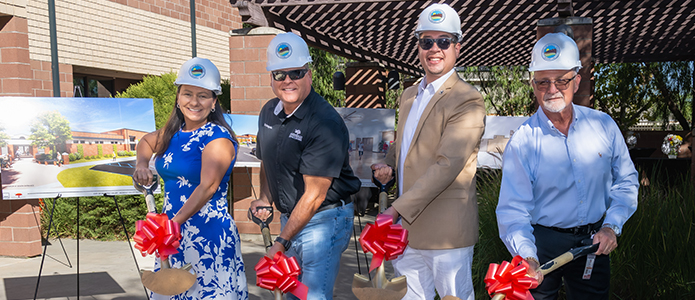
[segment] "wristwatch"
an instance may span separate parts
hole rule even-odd
[[[606,227],[612,229],[617,237],[619,237],[621,235],[621,231],[619,227],[616,225],[611,224],[607,223],[606,223],[602,225],[602,228]]]
[[[278,236],[277,238],[276,236],[275,242],[277,242],[281,244],[285,249],[285,251],[289,250],[289,249],[291,246],[291,241],[286,240]]]

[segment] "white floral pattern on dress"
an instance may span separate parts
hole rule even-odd
[[[197,282],[191,289],[179,295],[167,296],[152,294],[151,299],[248,299],[247,285],[238,232],[234,221],[228,213],[226,196],[228,192],[227,183],[231,174],[232,162],[214,195],[199,211],[181,225],[182,238],[180,242],[179,253],[171,255],[169,259],[172,267],[179,268],[188,262],[193,265],[192,271],[197,275]],[[165,183],[165,201],[163,211],[171,218],[181,209],[200,182],[202,153],[206,144],[218,138],[231,138],[229,132],[222,127],[208,122],[200,128],[191,132],[180,131],[174,136],[164,156],[157,159],[157,169]],[[155,270],[159,270],[159,261],[157,260]],[[234,142],[235,152],[238,146]]]

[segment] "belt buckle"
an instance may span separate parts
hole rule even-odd
[[[573,234],[576,235],[578,235],[580,230],[582,229],[579,227],[575,227],[571,230],[573,230]]]

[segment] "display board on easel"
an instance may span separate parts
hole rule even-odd
[[[131,176],[135,166],[135,147],[142,136],[155,130],[153,103],[151,99],[105,98],[59,98],[37,97],[0,97],[0,155],[5,163],[2,172],[2,199],[50,198],[58,196],[70,197],[134,194],[141,194],[133,187]]]

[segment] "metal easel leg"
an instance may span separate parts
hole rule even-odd
[[[104,194],[105,197],[112,197],[114,201],[123,229],[132,255],[136,266],[136,270],[140,273],[140,269],[131,244],[130,245],[130,240],[126,225],[121,213],[120,210],[117,200],[115,195],[110,195]],[[150,299],[149,294],[143,284],[143,288],[145,292],[147,299]]]

